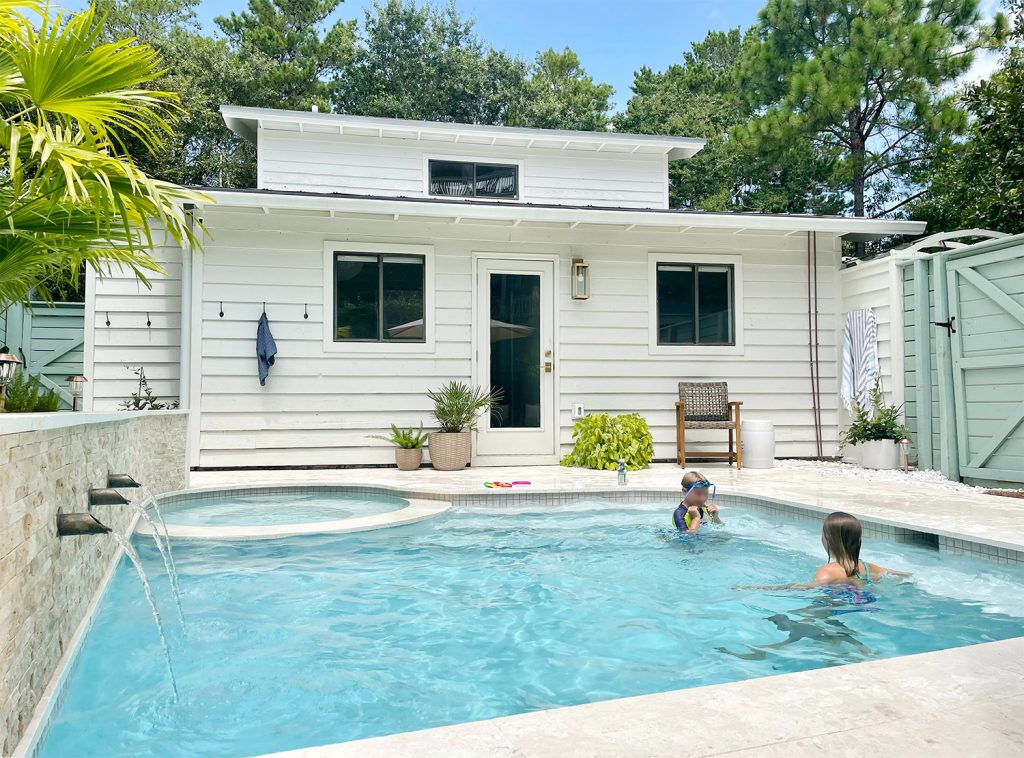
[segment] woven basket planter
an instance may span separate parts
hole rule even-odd
[[[423,448],[408,449],[402,448],[396,448],[395,453],[396,463],[399,470],[410,471],[418,469],[422,463],[423,457]]]
[[[429,435],[429,451],[431,464],[435,469],[445,471],[453,471],[462,470],[469,463],[471,456],[471,432],[467,430],[455,433],[433,432]]]

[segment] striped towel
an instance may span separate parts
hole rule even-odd
[[[870,394],[879,376],[879,368],[876,318],[870,309],[860,309],[847,314],[845,326],[843,348],[841,397],[846,408],[852,412],[855,403],[863,407],[870,406]]]

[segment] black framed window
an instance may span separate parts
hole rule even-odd
[[[656,270],[658,345],[735,345],[734,269],[733,265],[713,265],[674,263],[658,263]]]
[[[429,172],[429,191],[432,196],[495,198],[514,199],[518,198],[518,166],[514,165],[435,160],[430,160],[428,164]]]
[[[424,256],[336,252],[334,263],[334,342],[349,342],[425,343],[425,260]]]

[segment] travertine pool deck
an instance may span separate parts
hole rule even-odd
[[[396,758],[408,756],[536,756],[540,758],[571,756],[816,756],[828,753],[883,756],[982,756],[994,758],[1024,755],[1024,639],[1020,638],[930,653],[537,712],[289,752],[289,758]],[[1024,552],[1024,500],[919,485],[869,481],[812,468],[734,469],[723,464],[694,464],[726,494],[766,496],[824,512],[842,509],[871,521]],[[473,468],[458,472],[382,469],[192,472],[191,487],[326,483],[386,485],[426,494],[473,493],[499,498],[511,491],[484,489],[484,481],[530,480],[532,484],[515,492],[600,491],[628,489],[671,490],[678,488],[681,470],[672,464],[657,464],[631,475],[627,488],[617,488],[615,473],[551,467]],[[679,716],[700,713],[700,719]]]

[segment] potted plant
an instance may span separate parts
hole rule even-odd
[[[398,469],[405,471],[417,470],[420,466],[423,458],[423,447],[427,440],[427,436],[421,424],[418,430],[411,428],[401,428],[392,422],[390,435],[370,435],[371,438],[383,440],[395,445],[395,458]]]
[[[857,403],[854,408],[854,417],[850,427],[840,436],[840,451],[848,445],[855,446],[859,452],[859,461],[861,466],[872,469],[899,469],[899,441],[907,437],[910,431],[899,419],[900,408],[894,405],[885,405],[879,385],[876,384],[871,393],[871,405],[870,410]]]
[[[472,388],[465,384],[453,380],[436,390],[428,391],[428,396],[434,403],[433,415],[441,428],[429,435],[430,463],[436,470],[449,471],[461,470],[469,463],[471,456],[471,432],[476,426],[479,416],[501,400],[501,392],[497,390],[488,393],[480,387]]]

